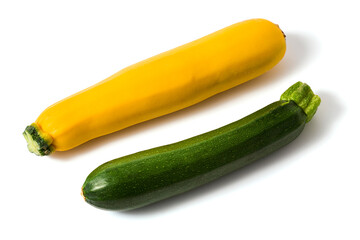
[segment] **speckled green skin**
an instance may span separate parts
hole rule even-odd
[[[294,140],[303,130],[307,117],[304,111],[295,102],[291,101],[277,101],[254,113],[240,120],[220,128],[192,138],[176,143],[140,152],[110,161],[98,167],[87,177],[82,189],[85,200],[89,203],[97,207],[108,209],[128,210],[144,206],[184,192],[209,182],[238,169],[271,153]]]

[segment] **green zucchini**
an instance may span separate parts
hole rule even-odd
[[[280,100],[269,105],[244,118],[215,130],[175,143],[143,151],[116,159],[103,164],[90,173],[82,186],[82,194],[86,202],[97,207],[107,209],[129,210],[144,206],[184,192],[209,182],[240,168],[275,151],[294,140],[303,130],[306,122],[310,121],[320,103],[320,98],[314,94],[307,84],[299,82],[292,86],[281,96]]]

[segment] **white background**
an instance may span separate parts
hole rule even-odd
[[[360,57],[359,9],[354,1],[275,1],[209,1],[135,1],[5,1],[0,2],[0,103],[1,108],[0,213],[0,239],[311,239],[360,239],[360,206],[359,107],[359,81]],[[106,78],[124,67],[203,36],[232,24],[250,18],[265,18],[279,24],[287,36],[287,51],[285,57],[274,69],[260,77],[189,108],[92,141],[68,152],[56,153],[49,157],[38,157],[28,152],[21,132],[50,104]],[[318,112],[299,137],[291,144],[259,162],[200,188],[144,208],[128,212],[105,211],[93,207],[84,202],[80,194],[80,189],[87,175],[100,164],[117,157],[184,139],[219,127],[243,117],[276,100],[284,90],[296,81],[307,82],[322,99]]]

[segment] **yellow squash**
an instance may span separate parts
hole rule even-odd
[[[25,129],[24,134],[30,151],[38,155],[47,155],[54,151],[63,151],[71,149],[91,139],[111,133],[135,124],[161,116],[184,108],[204,100],[214,95],[261,75],[273,67],[283,58],[286,49],[285,36],[278,26],[269,21],[262,19],[253,19],[237,23],[194,41],[155,56],[125,68],[97,84],[64,99],[52,105],[43,111],[36,121]]]

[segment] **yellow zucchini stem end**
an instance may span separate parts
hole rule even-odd
[[[33,123],[25,128],[25,132],[24,130],[23,135],[25,137],[29,151],[39,156],[41,156],[50,155],[55,149],[52,144],[53,140],[51,136],[40,129],[40,127],[35,123]]]

